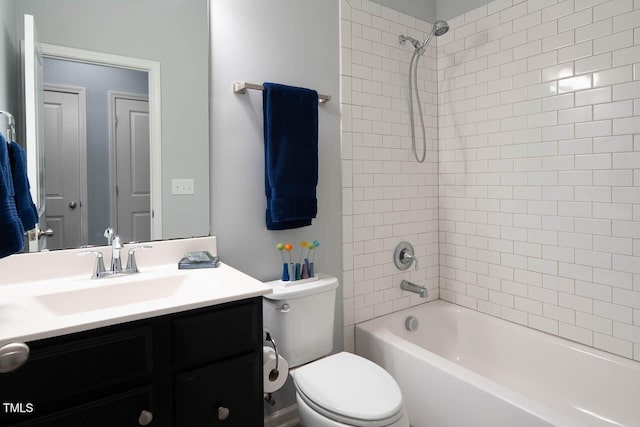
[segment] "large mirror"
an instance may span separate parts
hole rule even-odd
[[[25,29],[23,15],[32,15],[41,48],[45,97],[40,100],[42,111],[39,118],[45,144],[43,191],[48,195],[41,204],[42,222],[57,232],[50,239],[49,249],[105,244],[104,229],[112,225],[125,241],[201,236],[209,234],[209,86],[208,82],[209,54],[208,2],[203,0],[13,0],[0,0],[5,3],[2,10],[14,10],[15,28],[5,25],[5,32],[15,30],[15,65],[19,75],[25,71],[20,64],[20,45]],[[68,149],[70,135],[82,141],[75,152]],[[66,196],[59,191],[73,186],[78,187]],[[147,195],[147,199],[134,200],[133,193]],[[70,133],[68,122],[80,124]],[[70,119],[66,111],[81,112]],[[19,135],[26,139],[29,133],[24,129]],[[22,110],[16,118],[25,117]]]

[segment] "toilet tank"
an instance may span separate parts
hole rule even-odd
[[[320,274],[318,280],[299,284],[294,284],[284,287],[281,281],[274,281],[265,283],[273,288],[273,293],[263,296],[263,326],[270,332],[276,343],[280,354],[285,358],[291,368],[313,361],[331,353],[333,346],[335,303],[336,288],[338,287],[338,278]]]

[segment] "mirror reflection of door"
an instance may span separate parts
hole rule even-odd
[[[55,90],[47,91],[46,130],[45,134],[47,183],[47,202],[55,206],[51,212],[47,204],[46,214],[54,233],[54,240],[47,243],[50,249],[77,247],[84,245],[104,245],[106,241],[103,235],[105,228],[112,226],[125,242],[137,240],[150,240],[150,172],[148,90],[148,72],[47,57],[44,60],[44,84]],[[112,119],[111,93],[124,94],[134,105],[116,113],[118,120]],[[119,203],[123,194],[133,195],[137,204]],[[86,113],[82,111],[82,102],[75,92],[85,92]],[[129,210],[122,216],[117,215],[119,204]]]
[[[111,103],[112,131],[111,145],[115,160],[111,168],[115,183],[115,197],[112,193],[112,216],[116,231],[126,241],[147,241],[151,240],[150,189],[150,176],[149,117],[149,106],[147,97],[110,92]]]
[[[31,182],[31,194],[38,211],[38,222],[36,226],[35,234],[29,237],[28,244],[28,252],[37,252],[48,248],[47,234],[39,234],[39,230],[46,230],[45,179],[44,148],[43,103],[43,60],[40,49],[35,22],[33,16],[24,14],[24,42],[22,46],[22,74],[24,90],[24,114],[28,180]]]
[[[48,226],[54,231],[54,235],[48,238],[48,249],[61,249],[87,245],[86,170],[84,166],[86,155],[86,100],[85,89],[61,86],[45,85],[44,96],[45,154],[47,164],[46,171],[46,216]]]

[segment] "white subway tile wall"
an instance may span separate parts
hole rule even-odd
[[[341,79],[343,223],[343,302],[346,351],[354,348],[354,324],[425,302],[420,296],[400,290],[400,280],[406,279],[429,288],[429,300],[439,299],[438,264],[438,179],[437,67],[435,42],[419,61],[418,83],[427,135],[427,160],[420,165],[415,161],[411,149],[410,124],[408,101],[408,69],[413,49],[410,43],[399,45],[399,35],[404,34],[422,41],[431,28],[431,24],[366,0],[341,0]],[[452,40],[451,52],[473,49],[486,43],[486,39],[476,35],[476,21],[486,14],[481,12],[467,16],[474,23],[467,29],[459,25],[459,41]],[[402,240],[413,244],[420,268],[401,272],[393,264],[393,249]],[[477,70],[486,69],[486,63],[469,60],[467,66],[469,73],[455,83],[462,90],[456,93],[458,97],[482,95],[474,92]],[[418,155],[422,149],[421,129],[416,125]],[[462,38],[462,31],[469,31],[469,37]]]
[[[429,106],[428,111],[438,113],[439,155],[439,197],[440,297],[501,318],[640,361],[640,1],[593,0],[497,1],[450,20],[451,31],[437,39],[437,106]],[[432,96],[431,75],[426,73],[425,91]],[[401,94],[406,93],[405,77],[400,75]],[[350,315],[349,321],[359,322],[364,316]],[[429,213],[435,203],[427,198]],[[429,172],[425,177],[432,184]]]

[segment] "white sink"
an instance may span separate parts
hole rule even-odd
[[[172,297],[185,282],[187,275],[172,275],[149,278],[142,278],[134,280],[126,280],[130,278],[121,278],[99,279],[91,282],[92,287],[84,287],[74,290],[36,296],[35,299],[48,310],[58,315],[70,315],[143,302]]]

